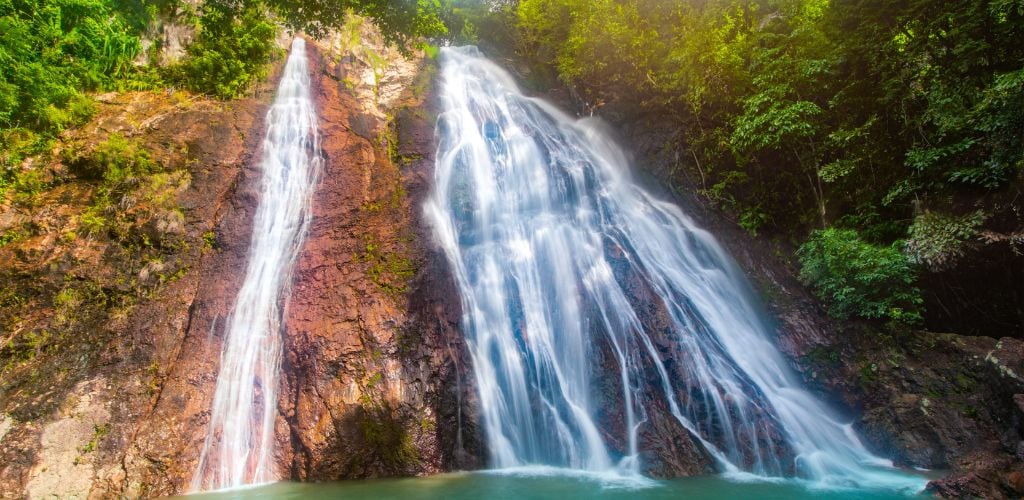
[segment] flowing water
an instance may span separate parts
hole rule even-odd
[[[283,304],[287,301],[292,268],[309,222],[309,207],[320,164],[316,113],[310,95],[310,78],[304,40],[295,39],[273,104],[266,117],[267,133],[263,144],[261,194],[255,217],[245,278],[227,322],[225,339],[206,441],[192,483],[192,490],[217,489],[275,481],[272,445],[280,367]]]
[[[498,468],[544,465],[623,476],[638,475],[641,434],[652,400],[657,397],[680,425],[696,436],[722,472],[735,478],[795,476],[820,485],[918,491],[926,480],[900,472],[866,450],[850,426],[804,389],[772,342],[774,331],[741,273],[717,242],[676,206],[654,198],[630,179],[625,155],[591,120],[575,121],[543,101],[522,95],[510,75],[471,48],[445,48],[441,55],[443,112],[439,119],[435,190],[425,208],[450,262],[461,294],[464,330],[472,357],[491,465]],[[614,445],[608,441],[602,419],[612,391],[625,424]],[[612,359],[616,379],[598,388],[598,372],[608,369],[605,359]]]

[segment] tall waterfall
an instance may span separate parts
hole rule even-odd
[[[773,328],[760,311],[744,277],[718,243],[673,204],[657,200],[631,181],[623,152],[589,120],[575,121],[543,101],[523,96],[510,76],[471,47],[443,49],[441,59],[443,112],[439,118],[435,189],[425,209],[451,264],[461,294],[464,327],[478,385],[484,431],[494,468],[542,465],[630,475],[639,473],[639,433],[648,418],[649,393],[660,395],[672,416],[699,441],[723,472],[769,476],[797,476],[819,484],[921,488],[924,480],[899,473],[865,449],[850,426],[803,388],[771,341]],[[617,370],[613,387],[625,425],[614,452],[601,421],[601,389],[595,384],[602,359],[611,359]],[[663,360],[664,341],[670,342],[682,358]]]
[[[267,130],[262,152],[262,177],[259,204],[256,211],[245,278],[227,322],[225,340],[206,441],[192,483],[192,490],[216,489],[268,482],[276,479],[273,460],[274,425],[277,412],[282,326],[282,305],[288,297],[292,268],[308,226],[311,197],[321,164],[316,113],[310,95],[310,79],[304,39],[297,38],[293,42],[275,100],[266,118]]]

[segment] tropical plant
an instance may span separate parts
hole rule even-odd
[[[893,320],[908,323],[915,323],[921,320],[922,304],[921,291],[914,285],[916,277],[914,268],[901,252],[902,241],[888,246],[874,245],[861,239],[855,230],[830,228],[813,232],[807,242],[802,245],[797,253],[801,266],[800,276],[829,307],[829,313],[838,318],[858,317]]]

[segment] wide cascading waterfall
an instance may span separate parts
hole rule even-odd
[[[267,131],[262,150],[260,200],[256,211],[245,278],[226,324],[226,333],[206,441],[192,483],[192,490],[218,489],[269,482],[276,479],[273,460],[273,432],[277,409],[281,347],[283,303],[287,300],[292,268],[309,222],[311,197],[321,164],[316,113],[310,94],[310,79],[304,39],[297,38],[293,42],[275,100],[266,118]]]
[[[660,393],[673,417],[693,435],[724,472],[803,477],[819,484],[918,489],[924,480],[897,472],[865,449],[851,428],[805,390],[771,341],[772,326],[761,312],[741,273],[711,235],[695,225],[677,206],[656,200],[630,180],[623,152],[589,120],[575,121],[541,100],[525,97],[508,74],[471,48],[445,48],[441,55],[443,112],[439,118],[435,189],[425,208],[452,266],[462,299],[464,328],[472,358],[492,467],[504,468],[539,464],[592,471],[638,472],[638,432],[648,418],[646,393]],[[599,345],[615,359],[625,431],[615,452],[604,435],[594,384]],[[680,358],[665,361],[662,349],[666,338]]]

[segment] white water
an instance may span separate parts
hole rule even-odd
[[[919,490],[926,481],[891,469],[891,463],[867,452],[850,426],[804,389],[772,342],[773,330],[739,271],[711,234],[696,226],[677,206],[655,199],[631,181],[624,153],[589,120],[575,121],[541,100],[525,97],[508,74],[471,48],[446,48],[441,53],[444,110],[439,119],[435,190],[425,208],[449,259],[461,293],[464,328],[472,357],[492,467],[513,468],[538,464],[631,476],[641,472],[639,430],[645,425],[652,395],[659,397],[682,426],[697,436],[722,471],[736,478],[796,476],[817,485]],[[612,393],[626,422],[618,451],[607,441],[601,417],[602,400]],[[599,387],[597,375],[612,366],[615,378]],[[662,360],[670,346],[677,358]],[[601,344],[614,359],[602,359]]]
[[[304,39],[297,38],[293,42],[275,100],[266,118],[267,132],[263,145],[261,165],[262,173],[260,201],[255,216],[245,278],[227,322],[226,333],[207,437],[192,483],[192,490],[222,489],[277,480],[273,458],[274,426],[277,410],[282,331],[281,318],[289,291],[292,268],[309,222],[309,205],[321,164],[315,108],[310,96],[310,80]]]

